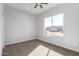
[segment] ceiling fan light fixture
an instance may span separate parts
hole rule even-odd
[[[43,5],[47,5],[49,3],[35,3],[34,9],[35,7],[36,9],[39,5],[40,8],[43,8]]]

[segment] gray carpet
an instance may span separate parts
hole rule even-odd
[[[59,47],[55,45],[49,44],[45,42],[38,40],[32,40],[30,41],[22,42],[10,45],[5,46],[5,47],[3,51],[3,56],[79,56],[79,53],[74,51],[69,50],[64,48]]]

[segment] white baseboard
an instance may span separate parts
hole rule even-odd
[[[63,48],[71,50],[77,52],[79,52],[79,50],[77,49],[73,49],[69,47],[66,47],[62,45],[54,43],[51,43],[45,40],[38,38],[38,40],[49,43],[50,44],[52,44]]]
[[[36,39],[42,41],[49,43],[49,44],[53,44],[64,48],[71,50],[78,52],[79,52],[79,50],[70,48],[69,47],[65,47],[62,45],[54,43],[51,43],[47,41],[40,38]],[[6,42],[5,45],[8,45],[17,43],[26,41],[35,40],[35,38],[31,38],[28,40],[20,40],[16,41],[12,42],[14,41],[10,42]]]
[[[27,41],[34,40],[34,38],[26,40],[24,39],[25,40],[20,40],[9,42],[5,42],[5,45],[9,45],[21,42]]]

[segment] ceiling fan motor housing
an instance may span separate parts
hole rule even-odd
[[[49,3],[35,3],[36,5],[35,4],[34,8],[37,8],[38,5],[40,8],[43,8],[43,5],[47,5]]]

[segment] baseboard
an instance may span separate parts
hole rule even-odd
[[[57,44],[48,42],[44,40],[40,40],[40,38],[36,39],[32,39],[26,40],[21,40],[14,42],[8,42],[4,45],[9,45],[22,42],[27,41],[33,40],[37,40],[45,42],[49,44],[53,45],[64,48],[72,51],[79,52],[79,51],[68,48],[67,48],[63,46],[61,46]]]
[[[44,40],[36,39],[38,40],[46,43],[49,44],[57,46],[68,50],[79,53],[79,51],[77,50],[72,49],[62,46],[61,46],[57,44],[48,42]]]
[[[10,42],[6,42],[5,45],[9,45],[22,42],[26,41],[35,40],[34,37],[33,39],[25,40],[19,40]]]

